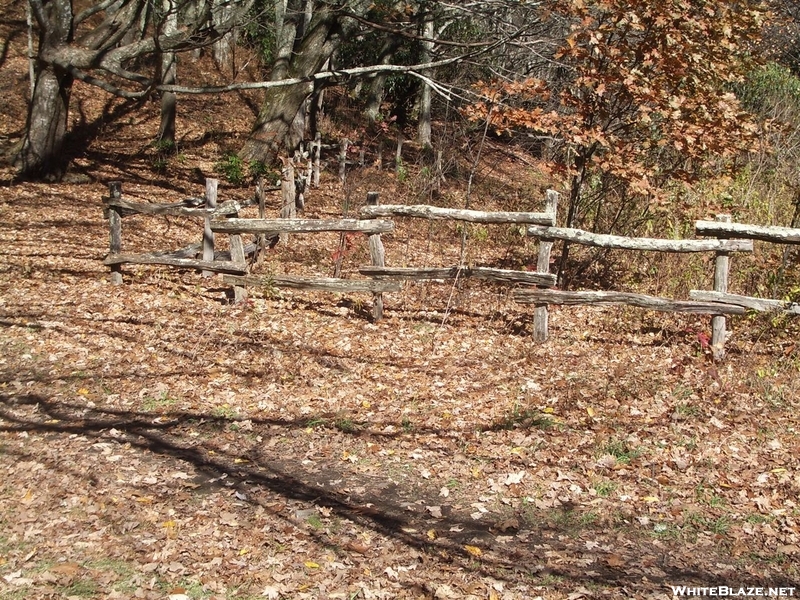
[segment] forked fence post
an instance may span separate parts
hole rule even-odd
[[[109,221],[110,241],[110,255],[121,254],[121,238],[122,216],[119,208],[114,206],[107,206],[107,216]],[[109,183],[109,197],[107,202],[121,199],[121,181],[113,181]],[[110,267],[111,270],[110,281],[113,285],[119,285],[123,283],[123,279],[120,264],[115,264]]]
[[[536,304],[534,312],[534,342],[545,342],[548,338],[548,304]],[[554,241],[541,238],[539,242],[539,246],[537,264],[537,273],[549,273],[551,252]],[[547,190],[546,195],[546,207],[545,212],[552,215],[554,226],[556,221],[559,194],[553,190]]]
[[[712,356],[715,361],[720,361],[724,359],[725,353],[724,345],[726,337],[726,317],[723,315],[712,316]],[[729,269],[729,252],[717,252],[715,262],[714,285],[714,291],[720,293],[724,294],[728,292]],[[716,222],[731,223],[731,215],[717,215]]]
[[[377,234],[370,234],[368,238],[368,243],[372,266],[377,267],[385,267],[385,254],[384,247],[381,240],[381,236],[378,232]],[[373,317],[376,322],[383,317],[383,294],[379,292],[373,293]],[[366,202],[367,206],[377,206],[379,202],[379,192],[368,192]]]
[[[203,245],[203,261],[210,262],[214,261],[215,246],[214,233],[211,228],[211,216],[207,215],[204,222]],[[206,179],[205,200],[205,205],[206,209],[215,209],[217,204],[218,180],[209,178]],[[214,275],[213,271],[204,270],[201,275],[206,278],[210,277]]]

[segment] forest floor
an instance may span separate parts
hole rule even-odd
[[[491,599],[672,598],[671,586],[792,587],[800,595],[800,412],[800,354],[792,331],[765,319],[732,319],[727,359],[713,365],[705,343],[709,318],[667,316],[629,308],[571,308],[551,310],[551,340],[537,346],[531,338],[532,309],[512,302],[509,288],[469,282],[406,284],[400,293],[386,295],[385,319],[371,322],[371,298],[251,288],[247,302],[233,305],[222,279],[164,267],[124,267],[124,285],[112,286],[102,261],[109,248],[102,203],[109,181],[120,180],[128,200],[167,202],[202,193],[204,180],[253,118],[242,98],[189,100],[181,104],[179,154],[165,159],[150,144],[158,124],[158,104],[124,108],[76,85],[75,116],[87,134],[72,146],[75,167],[61,184],[15,183],[8,168],[0,175],[0,597],[109,599],[384,598]],[[364,200],[365,190],[379,190],[383,201],[419,201],[419,191],[405,175],[373,168],[354,169],[343,187],[331,167],[308,199],[307,217],[338,217]],[[389,266],[456,265],[464,228],[399,220],[396,232],[383,236]],[[255,266],[256,272],[331,275],[339,244],[338,236],[294,236]],[[174,249],[201,238],[203,224],[182,219],[129,217],[122,224],[125,251]],[[514,189],[538,190],[542,182],[515,157],[488,149],[482,164],[481,207],[506,208]],[[514,232],[474,227],[466,230],[471,263],[520,267],[535,259],[535,245]],[[25,63],[16,49],[3,58],[0,83],[9,108],[0,121],[0,140],[10,147],[24,123]],[[369,261],[365,245],[354,239],[342,256],[345,277]],[[253,190],[221,185],[220,200],[249,198]],[[453,183],[442,201],[463,202],[463,188]],[[522,208],[541,211],[541,193]],[[278,198],[270,198],[269,212],[277,215]]]

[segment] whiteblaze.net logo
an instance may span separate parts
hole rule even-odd
[[[673,596],[702,596],[725,597],[794,597],[796,588],[792,587],[737,587],[727,586],[705,587],[675,586],[670,586],[672,590]]]

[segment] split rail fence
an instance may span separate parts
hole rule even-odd
[[[675,239],[641,238],[596,234],[576,229],[556,227],[558,192],[547,190],[545,212],[490,212],[419,205],[379,205],[377,193],[368,193],[367,204],[359,210],[359,219],[243,219],[238,217],[241,206],[231,201],[216,206],[217,180],[207,180],[205,197],[172,204],[142,204],[123,201],[119,182],[110,183],[110,196],[104,199],[110,230],[110,253],[103,263],[111,267],[111,283],[122,283],[121,264],[159,264],[222,273],[224,282],[233,286],[235,301],[245,299],[245,286],[281,287],[342,293],[363,292],[373,294],[373,318],[380,319],[383,314],[383,293],[400,291],[400,282],[473,278],[518,285],[513,295],[516,302],[534,305],[534,340],[541,342],[548,340],[548,305],[610,304],[634,306],[649,310],[712,315],[712,350],[716,359],[723,358],[727,315],[741,315],[749,311],[781,311],[800,315],[800,304],[727,293],[731,253],[753,252],[753,240],[800,245],[800,229],[733,224],[728,215],[719,215],[716,221],[696,221],[695,235],[711,239]],[[555,240],[601,248],[651,252],[690,253],[714,252],[715,256],[713,291],[691,290],[689,300],[679,300],[634,293],[610,291],[567,291],[554,289],[557,275],[549,273],[550,257]],[[384,217],[458,221],[488,224],[526,224],[528,236],[539,239],[536,272],[458,265],[447,267],[393,267],[385,265],[385,253],[380,234],[394,231],[394,222]],[[320,232],[362,233],[368,237],[371,265],[359,267],[359,273],[369,279],[250,275],[247,256],[257,250],[255,244],[242,244],[242,234],[256,234],[261,241],[267,236]],[[203,242],[176,251],[145,254],[123,254],[121,248],[121,219],[130,214],[201,216],[205,221]],[[230,235],[230,252],[214,252],[214,237],[217,233]],[[262,198],[259,215],[264,215]]]

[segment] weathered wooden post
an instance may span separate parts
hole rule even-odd
[[[105,201],[106,205],[107,216],[109,221],[110,241],[110,254],[112,255],[121,253],[121,230],[122,216],[119,208],[115,206],[111,206],[110,202],[121,199],[121,182],[117,181],[113,181],[109,183],[109,198]],[[123,283],[123,279],[120,264],[115,264],[110,267],[111,271],[110,280],[113,285],[119,285]]]
[[[724,360],[725,352],[724,346],[726,337],[726,317],[722,315],[712,317],[712,358],[716,361]],[[714,292],[727,293],[728,289],[729,269],[729,252],[717,252],[715,262],[714,285]],[[716,215],[716,222],[731,223],[731,215]]]
[[[295,174],[293,159],[289,157],[286,159],[282,159],[283,165],[283,169],[281,173],[281,185],[282,205],[280,215],[281,218],[292,219],[296,218],[296,197]],[[282,244],[287,244],[289,237],[289,233],[280,233],[279,239]]]
[[[260,219],[264,219],[266,217],[265,196],[265,187],[266,183],[264,177],[259,177],[256,184],[256,197],[258,205],[258,215]],[[256,252],[255,261],[257,262],[261,260],[266,249],[266,235],[260,232],[256,237]]]
[[[238,265],[242,265],[243,268],[246,269],[246,257],[243,242],[240,234],[230,234],[230,242],[231,260]],[[246,300],[247,296],[246,287],[239,285],[234,285],[234,302],[238,303]]]
[[[320,170],[321,150],[322,144],[320,132],[317,132],[311,147],[312,148],[311,153],[313,162],[311,174],[311,184],[315,188],[319,188],[320,176]]]
[[[548,338],[548,304],[536,304],[534,312],[534,342],[545,342]],[[553,240],[541,238],[539,244],[537,263],[537,272],[542,273],[549,273],[550,265],[550,258],[553,244]],[[546,195],[546,207],[545,212],[552,214],[554,225],[556,219],[559,194],[553,190],[547,190]]]
[[[237,233],[231,233],[229,237],[229,241],[231,257],[231,261],[240,266],[243,270],[247,271],[246,256],[241,234]],[[234,302],[238,303],[246,300],[247,296],[246,287],[239,285],[234,285]],[[261,214],[263,210],[263,178],[259,178],[257,186],[257,194],[260,194],[259,212],[262,219]],[[238,218],[238,211],[227,215],[227,218]]]
[[[395,157],[395,173],[399,178],[402,168],[402,152],[404,141],[404,136],[402,132],[398,132],[397,143]]]
[[[346,178],[347,154],[350,142],[350,139],[345,138],[341,141],[340,148],[340,153],[339,178],[341,183],[344,185]]]
[[[370,234],[368,238],[368,243],[372,266],[381,267],[385,267],[385,252],[380,233],[375,234]],[[376,322],[383,317],[383,294],[379,292],[373,293],[373,317]],[[377,206],[379,202],[379,192],[368,192],[366,202],[370,206]]]
[[[207,214],[204,222],[203,245],[203,260],[209,262],[214,262],[215,245],[214,234],[211,228],[211,215]],[[205,201],[205,205],[206,209],[215,209],[217,204],[218,179],[206,178]],[[213,271],[204,270],[201,275],[207,278],[214,275]]]

